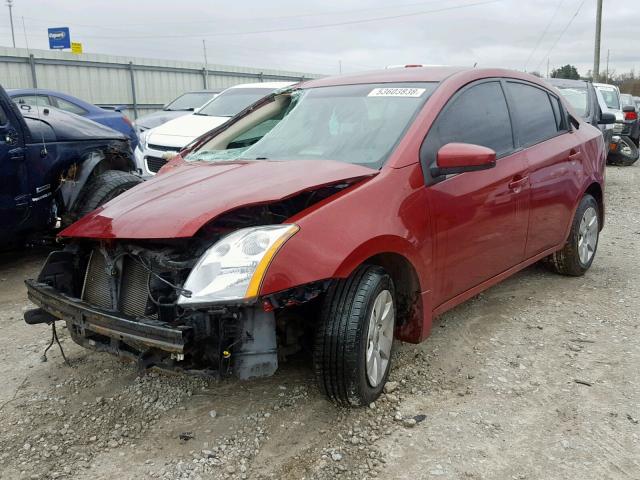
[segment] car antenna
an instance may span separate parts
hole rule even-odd
[[[37,116],[38,120],[42,121],[40,114],[40,108],[38,104],[38,90],[37,83],[34,76],[34,87],[36,108]],[[24,16],[22,16],[23,31],[24,35],[26,48],[27,49],[27,53],[30,57],[31,54],[29,46],[25,23]],[[41,151],[41,155],[44,159],[48,154],[46,142],[44,136],[44,132],[41,128],[41,137],[43,148]]]

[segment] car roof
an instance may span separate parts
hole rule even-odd
[[[230,87],[230,89],[243,88],[262,88],[270,90],[274,90],[286,87],[294,84],[296,82],[259,82],[255,83],[250,83],[234,85]]]
[[[550,84],[557,87],[559,86],[570,87],[584,87],[589,83],[584,80],[566,79],[554,78],[549,78],[544,80]]]
[[[328,77],[305,82],[303,87],[315,87],[339,85],[379,83],[414,82],[439,82],[456,73],[473,69],[469,67],[441,66],[430,66],[426,67],[410,67],[390,68],[372,71],[368,71],[352,74]]]
[[[617,90],[617,87],[614,85],[602,83],[594,83],[593,85],[596,87],[608,89]]]

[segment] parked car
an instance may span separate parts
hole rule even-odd
[[[142,133],[139,147],[135,151],[137,165],[144,177],[149,177],[155,174],[170,158],[195,139],[219,126],[256,101],[275,90],[289,86],[292,83],[282,82],[264,82],[262,83],[242,84],[228,88],[215,98],[203,106],[196,112],[169,121],[158,127]]]
[[[636,111],[640,113],[640,97],[636,96],[633,97],[636,108]]]
[[[556,88],[578,115],[582,117],[584,121],[601,130],[603,134],[607,150],[612,142],[614,125],[616,121],[616,116],[609,112],[603,113],[602,109],[599,104],[598,93],[591,82],[580,80],[561,79],[557,78],[545,79],[550,84]]]
[[[128,137],[133,149],[137,146],[138,138],[132,123],[127,116],[120,111],[121,107],[116,106],[110,109],[102,108],[65,93],[46,89],[37,89],[29,88],[27,89],[9,89],[5,92],[20,106],[24,106],[23,111],[30,106],[54,107],[61,110],[82,116],[120,132]]]
[[[431,330],[433,318],[535,262],[543,259],[557,273],[582,276],[593,263],[603,222],[605,149],[602,132],[569,113],[562,98],[539,78],[509,70],[432,67],[397,69],[320,79],[271,94],[184,149],[151,180],[128,191],[64,230],[65,249],[51,254],[37,280],[27,280],[28,297],[40,307],[24,315],[29,324],[65,319],[73,339],[81,345],[137,359],[141,364],[180,369],[207,368],[221,376],[234,374],[241,378],[270,375],[277,369],[279,354],[292,354],[306,333],[313,339],[313,362],[320,389],[335,403],[366,406],[380,395],[389,373],[394,338],[413,343],[424,340]]]
[[[26,239],[49,233],[60,223],[66,226],[123,191],[140,182],[140,178],[129,173],[135,167],[128,138],[121,133],[92,121],[51,107],[43,107],[31,109],[20,109],[0,86],[0,220],[2,227],[0,234],[0,247],[21,243]]]
[[[638,145],[640,141],[640,121],[636,105],[633,96],[628,94],[621,94],[620,99],[625,121],[629,123],[629,137]]]
[[[161,111],[155,112],[138,118],[134,123],[137,133],[140,134],[146,130],[162,125],[168,121],[188,114],[197,110],[214,98],[222,91],[220,90],[202,90],[184,93],[163,107]]]
[[[628,166],[633,164],[640,156],[636,143],[631,139],[632,127],[633,121],[625,119],[625,113],[621,104],[619,88],[613,85],[598,83],[594,83],[595,88],[600,95],[604,103],[600,105],[605,112],[613,113],[616,117],[616,122],[614,125],[614,140],[611,145],[612,148],[608,158],[610,164]]]

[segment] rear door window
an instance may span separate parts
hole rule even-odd
[[[520,142],[523,146],[530,146],[541,142],[557,135],[559,130],[557,117],[549,95],[545,90],[528,84],[512,82],[507,82],[507,87],[511,96],[515,112],[515,119],[518,126],[518,134]],[[559,110],[559,105],[555,105]]]
[[[88,112],[83,108],[77,105],[59,97],[54,97],[55,102],[57,103],[57,107],[65,111],[73,113],[79,115],[86,115]]]
[[[559,99],[552,95],[548,95],[551,102],[552,107],[556,122],[557,131],[566,131],[568,122],[566,120],[565,114]]]
[[[513,136],[509,112],[504,94],[500,82],[496,81],[490,81],[471,86],[453,98],[436,120],[421,150],[421,156],[428,165],[434,164],[437,152],[441,147],[449,143],[464,143],[480,145],[493,149],[499,157],[506,155],[514,150]]]

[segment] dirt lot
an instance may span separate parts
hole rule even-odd
[[[22,322],[22,312],[29,307],[22,279],[36,275],[46,251],[0,256],[0,477],[4,479],[37,478],[111,479],[182,478],[261,478],[526,479],[640,479],[640,387],[637,374],[640,363],[640,193],[640,165],[628,168],[608,168],[607,222],[593,267],[584,278],[562,278],[535,266],[442,316],[434,326],[433,334],[423,345],[397,345],[389,393],[374,406],[359,410],[338,410],[317,393],[309,363],[287,364],[271,379],[247,382],[229,381],[219,385],[197,378],[159,373],[140,376],[134,367],[110,356],[86,351],[71,342],[62,328],[63,345],[73,367],[66,367],[57,349],[52,349],[45,364],[40,357],[51,336],[46,326],[28,327]]]

